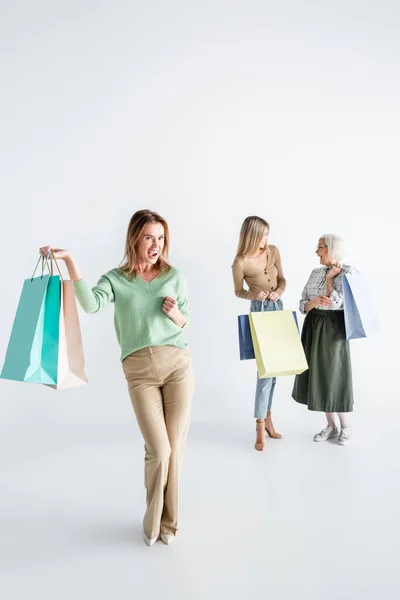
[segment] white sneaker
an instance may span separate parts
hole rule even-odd
[[[338,444],[342,445],[342,446],[346,445],[350,442],[351,438],[351,427],[347,426],[342,428],[340,434],[338,438]]]
[[[315,435],[313,439],[316,443],[317,442],[325,441],[331,438],[338,436],[338,430],[329,425],[327,425],[323,430]]]
[[[157,537],[153,538],[149,538],[145,532],[143,530],[143,538],[146,544],[150,547],[156,542],[158,538]]]

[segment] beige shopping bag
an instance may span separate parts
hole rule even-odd
[[[79,319],[74,289],[72,281],[65,280],[62,282],[61,295],[60,328],[59,349],[58,380],[57,389],[63,389],[83,385],[87,383],[87,379]]]
[[[292,310],[281,310],[280,311],[254,312],[250,313],[250,325],[258,373],[260,378],[299,374],[307,370],[308,365]]]

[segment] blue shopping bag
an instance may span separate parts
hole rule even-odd
[[[238,315],[238,322],[239,346],[240,360],[255,359],[255,355],[249,320],[249,314],[245,315]],[[299,329],[296,311],[293,311],[293,315],[298,331]]]
[[[239,347],[240,355],[240,360],[254,359],[255,357],[254,349],[251,334],[249,319],[249,315],[239,315],[238,318]]]
[[[367,288],[365,280],[360,276],[358,272],[354,271],[342,274],[343,302],[346,335],[346,339],[356,339],[368,337],[378,331],[379,327],[376,311],[373,305],[371,296]]]
[[[23,382],[51,384],[57,383],[61,287],[60,276],[44,275],[42,266],[42,276],[34,277],[40,258],[32,278],[25,280],[19,302],[6,354],[5,362],[1,373],[0,378]]]

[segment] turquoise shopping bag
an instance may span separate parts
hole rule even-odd
[[[0,378],[24,382],[51,384],[57,384],[61,287],[60,276],[44,275],[42,266],[42,274],[39,278],[34,276],[40,260],[39,260],[32,278],[25,280],[19,302],[9,342],[4,365],[1,373]]]

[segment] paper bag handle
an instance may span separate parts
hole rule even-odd
[[[264,302],[262,302],[261,311],[262,312],[264,312]],[[272,302],[277,305],[277,310],[281,310],[278,304],[276,303],[278,302]],[[267,303],[271,302],[268,298],[267,300]]]
[[[54,270],[53,262],[55,263],[61,279],[61,281],[64,281],[57,261],[54,256],[51,250],[46,257],[41,255],[38,260],[31,278],[31,282],[32,282],[38,267],[41,260],[42,262],[42,270],[40,278],[42,279],[44,274],[45,267],[47,266],[50,276],[53,276]],[[50,259],[50,266],[49,263],[49,257]]]

